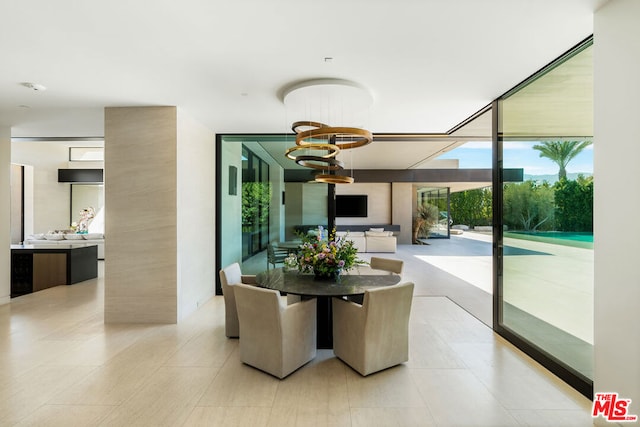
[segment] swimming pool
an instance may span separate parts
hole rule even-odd
[[[504,232],[504,237],[509,237],[555,244],[585,248],[593,248],[593,232],[572,232],[550,231],[543,232],[507,231]]]

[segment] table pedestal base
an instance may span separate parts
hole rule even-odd
[[[333,349],[332,312],[332,305],[331,301],[332,297],[317,297],[317,349]]]

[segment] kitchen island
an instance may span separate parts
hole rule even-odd
[[[69,285],[97,277],[97,246],[93,244],[70,244],[68,245],[11,245],[11,298],[16,297],[60,285]]]

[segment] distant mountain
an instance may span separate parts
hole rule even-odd
[[[557,174],[539,175],[534,175],[524,174],[524,180],[531,180],[540,183],[546,181],[550,184],[554,184],[558,179]],[[580,174],[585,177],[593,176],[593,173],[585,173],[579,172],[581,173],[567,173],[567,179],[572,180],[576,180]]]

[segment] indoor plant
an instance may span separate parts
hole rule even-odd
[[[319,278],[338,278],[341,272],[348,270],[357,264],[365,262],[357,258],[357,250],[354,246],[353,241],[348,240],[348,236],[336,237],[335,228],[325,239],[323,227],[319,227],[317,235],[308,235],[301,236],[303,242],[300,246],[297,256],[299,272],[312,272]]]

